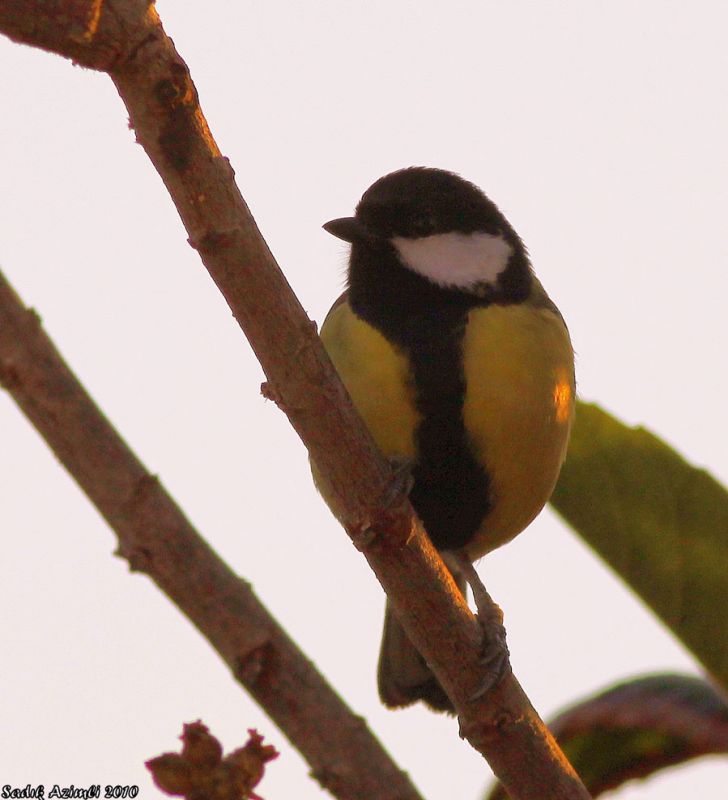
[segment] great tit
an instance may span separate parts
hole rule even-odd
[[[375,182],[363,195],[353,216],[326,222],[324,230],[351,244],[347,289],[332,307],[320,331],[323,343],[354,403],[382,453],[396,463],[408,463],[412,481],[410,499],[435,547],[445,555],[455,552],[472,562],[515,537],[538,515],[554,488],[565,454],[574,412],[575,386],[573,352],[565,321],[533,273],[525,245],[499,209],[478,187],[453,173],[436,168],[411,167],[388,174]],[[421,699],[435,710],[453,710],[450,701],[387,605],[378,674],[379,695],[387,707],[402,707]],[[314,477],[325,500],[328,493],[314,467]],[[464,591],[463,576],[454,576]]]

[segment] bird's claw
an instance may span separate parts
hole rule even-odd
[[[385,494],[383,505],[387,508],[398,505],[402,501],[408,498],[414,484],[414,479],[412,475],[413,460],[402,456],[393,456],[388,458],[388,461],[392,470],[393,478]]]
[[[506,640],[506,632],[502,622],[492,619],[481,619],[479,613],[478,617],[483,636],[481,657],[478,662],[486,669],[481,682],[470,698],[471,702],[478,700],[501,682],[511,670],[510,656]]]

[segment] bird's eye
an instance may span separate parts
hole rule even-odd
[[[426,236],[432,233],[435,228],[435,221],[433,215],[428,213],[416,215],[411,221],[411,230],[414,235],[421,237]]]

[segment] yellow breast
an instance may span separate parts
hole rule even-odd
[[[463,412],[466,429],[480,461],[484,463],[491,480],[492,510],[484,520],[479,532],[468,547],[470,558],[475,559],[506,542],[524,529],[539,512],[551,494],[564,458],[574,409],[573,353],[567,330],[560,317],[548,308],[538,308],[527,304],[491,306],[470,312],[463,345],[463,360],[467,389]]]
[[[574,407],[573,355],[568,333],[559,315],[546,306],[542,307],[526,304],[477,308],[469,313],[462,346],[466,390],[462,414],[467,435],[478,461],[484,466],[490,479],[491,509],[467,549],[474,560],[516,536],[538,514],[553,490],[565,453]],[[355,316],[347,302],[340,302],[330,313],[322,327],[321,338],[356,407],[384,455],[416,459],[415,431],[422,418],[415,404],[415,391],[406,355],[387,341],[378,331]],[[315,481],[326,499],[328,494],[314,468]]]
[[[374,328],[357,317],[346,302],[342,302],[330,312],[321,330],[322,341],[354,403],[382,453],[387,457],[400,456],[412,460],[415,456],[414,433],[420,417],[415,405],[414,390],[409,378],[408,362],[405,356]]]

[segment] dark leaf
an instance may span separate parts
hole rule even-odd
[[[687,646],[724,687],[728,687],[728,569],[728,492],[705,471],[691,466],[672,449],[644,428],[629,428],[596,406],[579,402],[567,460],[551,502],[564,519],[600,554]]]
[[[635,778],[644,778],[661,769],[707,754],[728,753],[728,702],[716,689],[701,679],[680,675],[665,674],[645,677],[620,684],[573,707],[556,717],[549,725],[566,755],[594,798]],[[498,784],[487,796],[487,800],[502,800],[507,797]]]

